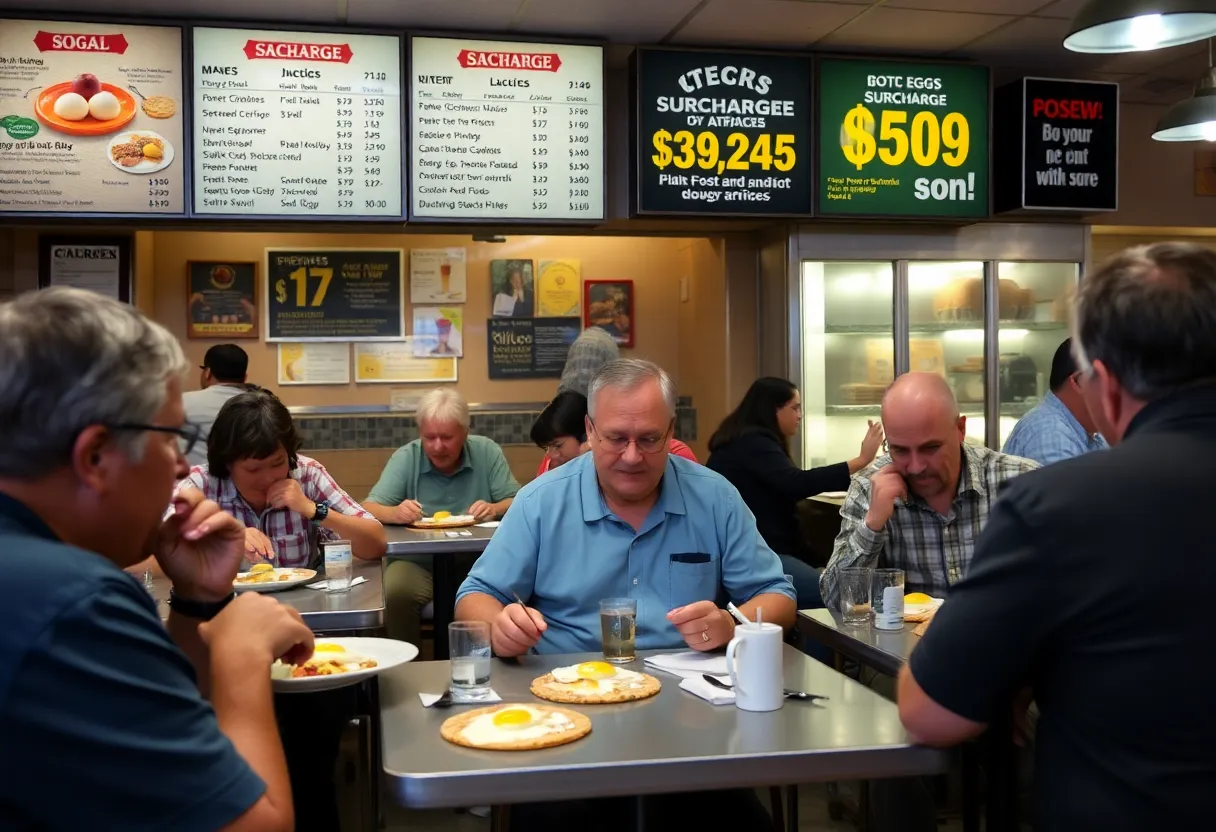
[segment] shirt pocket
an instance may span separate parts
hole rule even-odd
[[[715,601],[718,595],[719,585],[719,562],[711,557],[699,554],[673,555],[669,562],[669,610],[700,601]],[[701,557],[709,558],[698,562]]]
[[[296,567],[301,568],[310,567],[313,561],[313,535],[310,530],[293,534],[281,534],[271,538],[276,555],[275,567]]]

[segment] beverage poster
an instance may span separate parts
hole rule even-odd
[[[187,266],[188,327],[186,335],[190,338],[256,338],[258,334],[258,320],[256,284],[256,262],[203,262],[191,261]]]
[[[490,274],[492,313],[493,317],[531,317],[535,311],[535,287],[532,260],[492,260],[490,266]]]
[[[463,247],[440,249],[414,249],[410,251],[410,296],[412,304],[463,303],[467,301],[466,251]]]
[[[417,357],[463,357],[463,315],[460,307],[452,307],[415,307],[413,314],[413,355]]]
[[[540,261],[537,283],[537,292],[536,315],[540,317],[576,317],[580,315],[582,290],[580,261],[571,259],[558,259],[556,260]]]

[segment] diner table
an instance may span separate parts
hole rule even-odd
[[[465,575],[461,572],[461,555],[479,555],[485,550],[496,529],[474,526],[449,530],[422,530],[400,525],[385,525],[388,542],[386,559],[408,555],[428,555],[432,557],[434,652],[435,658],[448,658],[449,648],[446,630],[453,619],[456,594]]]
[[[641,657],[665,651],[640,651],[638,660],[625,667],[654,674],[663,684],[654,698],[622,704],[571,706],[592,719],[592,733],[570,745],[525,752],[484,751],[456,746],[440,738],[440,725],[467,705],[443,710],[422,707],[418,693],[440,693],[449,685],[450,669],[448,661],[410,663],[388,670],[379,677],[384,785],[397,803],[410,808],[437,808],[772,786],[856,778],[887,778],[945,772],[948,754],[912,743],[900,723],[894,703],[788,645],[783,654],[785,686],[827,696],[824,702],[787,701],[779,711],[752,714],[730,705],[715,706],[678,688],[680,678],[642,667]],[[491,684],[504,702],[540,702],[529,691],[532,680],[556,667],[603,658],[598,654],[530,655],[493,661]]]

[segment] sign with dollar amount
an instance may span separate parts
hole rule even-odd
[[[402,340],[406,335],[403,296],[403,251],[397,250],[341,249],[266,249],[266,278],[267,340],[273,342]]]
[[[803,216],[811,214],[811,64],[807,58],[796,56],[643,49],[635,57],[638,83],[637,145],[634,157],[638,214],[707,214],[746,216]]]
[[[987,68],[975,66],[855,60],[822,60],[819,71],[820,91],[818,205],[819,214],[977,218],[989,215],[989,85]]]

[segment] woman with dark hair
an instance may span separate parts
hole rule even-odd
[[[792,575],[800,609],[823,607],[817,571],[806,561],[813,555],[799,530],[796,513],[799,501],[826,491],[847,490],[851,476],[874,460],[883,438],[881,423],[871,422],[856,459],[806,471],[793,464],[788,441],[797,431],[802,418],[801,400],[797,386],[784,379],[764,376],[753,383],[736,409],[724,420],[709,441],[710,457],[705,465],[726,477],[737,489],[756,518],[758,529],[765,542],[779,555],[787,574]]]

